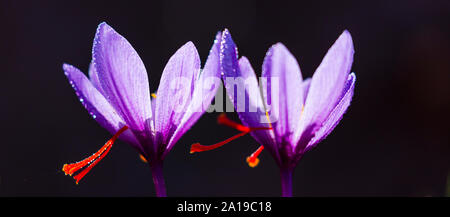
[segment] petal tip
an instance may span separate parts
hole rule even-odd
[[[67,63],[63,63],[62,66],[63,70],[66,70],[70,68],[71,67],[73,67],[71,65]]]
[[[244,62],[249,62],[248,58],[245,56],[241,56],[239,59],[239,63]]]
[[[119,35],[112,27],[105,22],[103,22],[99,24],[97,28],[94,40],[94,44],[93,48],[94,50],[95,45],[101,41],[102,41],[102,37],[104,41],[105,36],[106,37],[112,33],[114,35]]]
[[[234,40],[232,38],[231,33],[227,30],[229,29],[225,29],[222,34],[222,44],[227,44],[225,45],[233,46],[235,45]]]
[[[280,42],[276,42],[278,43],[273,44],[269,50],[268,50],[267,54],[271,54],[276,51],[276,52],[280,52],[290,54],[290,52],[286,46],[282,43]]]
[[[222,36],[223,32],[222,31],[218,31],[216,34],[216,38],[220,38]]]
[[[105,29],[112,29],[112,27],[108,25],[105,21],[104,21],[100,23],[97,28],[97,32],[99,32]]]
[[[194,55],[195,57],[195,59],[199,59],[198,54],[198,52],[193,42],[192,41],[188,41],[178,49],[172,57],[176,56],[177,55],[187,56]]]
[[[189,50],[196,50],[196,48],[193,42],[191,41],[189,41],[185,43],[182,47]]]
[[[339,41],[344,44],[346,44],[351,47],[352,51],[354,51],[353,42],[353,41],[352,37],[350,33],[346,28],[342,33],[337,40],[338,41]]]
[[[222,33],[222,44],[224,43],[228,43],[226,44],[230,43],[234,44],[234,42],[231,36],[231,34],[229,30],[228,29],[224,29],[224,31]]]
[[[284,44],[282,42],[278,42],[273,45],[271,46],[273,47],[282,48],[286,48]]]
[[[224,31],[218,31],[216,35],[215,36],[214,40],[214,44],[219,44],[219,46],[222,38],[223,32]]]
[[[100,27],[105,25],[109,25],[104,21],[103,21],[97,26]]]
[[[346,28],[341,34],[341,35],[346,37],[350,39],[351,41],[352,37],[350,33]]]
[[[65,75],[68,76],[71,71],[74,70],[75,67],[69,64],[65,63],[63,63],[62,67]]]

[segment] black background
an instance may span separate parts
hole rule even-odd
[[[145,1],[147,3],[98,1],[0,1],[1,100],[0,196],[154,196],[154,190],[149,167],[140,161],[135,150],[122,141],[117,142],[110,154],[77,185],[61,171],[63,164],[79,160],[94,152],[110,138],[110,134],[96,123],[82,107],[62,71],[62,62],[73,64],[86,72],[91,58],[92,41],[98,24],[104,20],[129,40],[143,60],[148,71],[151,91],[156,91],[163,68],[171,55],[187,41],[193,41],[204,63],[216,32],[229,27],[241,55],[247,56],[258,74],[267,48],[278,41],[284,43],[299,61],[304,77],[310,77],[331,45],[344,29],[348,29],[353,37],[356,52],[352,69],[357,75],[355,94],[349,110],[333,133],[313,150],[307,153],[296,169],[293,183],[295,196],[445,196],[449,170],[449,148],[450,66],[450,43],[449,39],[450,1],[300,1],[296,2],[272,1]],[[169,196],[279,196],[280,192],[278,168],[269,154],[263,151],[260,165],[252,169],[246,165],[245,158],[259,146],[249,135],[218,150],[192,155],[188,153],[191,143],[212,144],[235,134],[234,130],[216,124],[217,113],[207,113],[185,134],[165,160],[164,172]],[[236,121],[238,116],[229,114]]]

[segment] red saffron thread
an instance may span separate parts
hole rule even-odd
[[[226,117],[225,113],[223,113],[219,115],[217,120],[218,124],[226,125],[242,132],[229,138],[221,142],[211,145],[206,146],[199,143],[196,143],[191,146],[190,153],[200,152],[212,150],[220,147],[230,142],[251,132],[257,130],[269,130],[273,128],[269,127],[249,127],[235,122],[231,120]]]
[[[247,156],[246,160],[249,166],[253,168],[254,167],[255,167],[259,164],[259,160],[258,156],[260,155],[264,148],[265,147],[261,145],[257,150],[248,157]]]
[[[110,150],[112,146],[119,136],[121,134],[128,129],[128,126],[124,126],[109,140],[96,152],[89,157],[84,159],[84,160],[74,163],[70,164],[64,164],[62,169],[65,174],[71,176],[76,172],[85,167],[87,167],[74,177],[75,180],[77,185],[81,179],[99,162],[107,155]]]

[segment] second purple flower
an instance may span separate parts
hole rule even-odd
[[[352,98],[356,78],[354,73],[350,73],[354,52],[352,39],[349,31],[344,31],[328,51],[312,78],[303,80],[298,62],[283,44],[279,43],[272,46],[267,53],[262,67],[261,86],[259,85],[254,70],[245,56],[239,59],[236,45],[227,29],[222,33],[221,46],[221,56],[220,61],[222,77],[226,89],[243,125],[234,122],[228,119],[223,115],[219,116],[218,123],[235,128],[242,132],[235,136],[214,145],[204,146],[197,143],[191,146],[191,153],[215,149],[239,137],[250,133],[261,146],[258,150],[247,158],[248,164],[252,167],[256,166],[259,161],[258,156],[264,148],[268,150],[280,168],[282,189],[282,196],[292,196],[292,176],[294,169],[299,161],[307,151],[313,148],[329,134],[339,122],[350,104]]]

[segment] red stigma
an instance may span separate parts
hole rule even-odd
[[[228,118],[225,114],[226,113],[223,113],[219,115],[217,120],[218,124],[225,125],[235,129],[239,131],[241,131],[242,132],[229,138],[221,142],[211,145],[206,146],[199,143],[196,143],[191,146],[190,153],[200,152],[212,150],[220,147],[230,142],[251,132],[257,130],[269,130],[273,128],[269,127],[249,127],[235,122],[229,119]]]
[[[251,131],[251,128],[240,124],[233,121],[228,118],[225,113],[221,113],[218,117],[217,119],[217,123],[223,125],[230,127],[242,132],[247,132]]]
[[[264,148],[265,147],[261,145],[257,150],[248,157],[247,156],[246,160],[249,166],[253,168],[254,167],[256,167],[259,163],[259,159],[258,157],[263,150]]]
[[[249,132],[242,132],[221,142],[211,145],[205,146],[198,143],[193,144],[191,147],[190,153],[200,152],[212,150],[220,147],[238,138],[247,134]]]
[[[81,169],[86,168],[83,170],[74,177],[74,180],[75,178],[77,185],[81,179],[97,164],[107,155],[111,148],[113,144],[117,139],[121,133],[122,133],[128,129],[128,126],[123,126],[117,133],[113,135],[113,137],[104,144],[102,148],[101,148],[95,153],[81,161],[75,163],[69,164],[64,164],[62,169],[66,175],[68,175],[72,176],[73,174]]]

